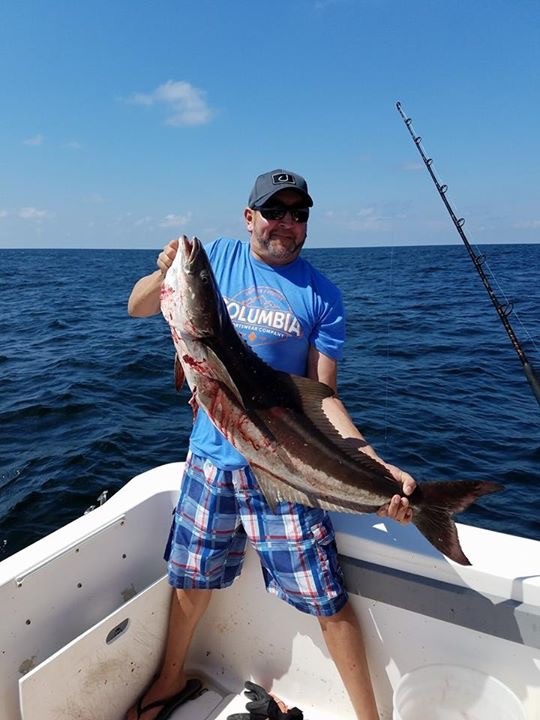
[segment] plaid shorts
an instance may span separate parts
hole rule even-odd
[[[274,513],[268,505],[249,467],[231,471],[219,470],[208,460],[188,452],[179,500],[174,515],[165,555],[168,565],[169,582],[174,588],[191,589],[211,589],[228,587],[241,572],[248,538],[259,555],[267,590],[305,613],[321,616],[335,615],[345,604],[347,597],[338,560],[333,527],[327,513],[321,510],[286,502],[279,503]]]

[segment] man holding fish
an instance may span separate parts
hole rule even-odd
[[[358,718],[373,720],[379,719],[371,683],[361,631],[343,585],[331,522],[324,508],[341,507],[345,501],[327,491],[312,491],[309,486],[284,480],[289,465],[293,477],[301,448],[283,450],[272,438],[279,438],[278,424],[292,421],[279,413],[264,393],[284,394],[292,377],[291,392],[301,398],[302,411],[292,408],[294,424],[304,410],[319,431],[333,436],[336,444],[346,437],[350,455],[363,453],[385,475],[386,495],[381,495],[379,514],[407,524],[413,516],[408,498],[417,486],[411,475],[383,461],[363,438],[337,395],[337,369],[344,342],[344,314],[340,290],[299,255],[306,239],[308,217],[313,204],[305,179],[294,172],[278,169],[258,176],[243,214],[250,243],[222,238],[205,247],[215,280],[203,269],[200,274],[203,283],[216,282],[228,310],[226,322],[219,316],[219,339],[211,339],[212,330],[204,328],[214,310],[206,311],[199,297],[188,318],[186,307],[193,303],[194,291],[168,284],[167,274],[179,254],[186,269],[201,244],[183,237],[170,242],[157,257],[158,270],[138,280],[127,303],[130,315],[140,317],[156,314],[161,308],[172,329],[178,358],[177,380],[180,385],[185,375],[192,389],[196,416],[182,486],[166,552],[170,583],[176,590],[171,607],[168,641],[160,674],[126,718],[149,720],[168,718],[176,707],[197,692],[199,685],[188,681],[182,669],[194,631],[210,600],[211,589],[229,586],[241,570],[246,539],[251,541],[260,556],[267,589],[293,606],[318,618],[326,644],[343,680]],[[245,367],[235,375],[230,367],[244,351],[237,351],[230,363],[225,359],[230,316],[237,332],[265,363],[245,354]],[[246,391],[242,377],[251,371],[245,368],[256,368],[259,385]],[[264,388],[266,364],[284,386]],[[290,410],[292,400],[275,401]],[[302,387],[302,376],[317,382]],[[181,322],[175,324],[176,314],[182,314]],[[391,482],[397,483],[392,496]]]

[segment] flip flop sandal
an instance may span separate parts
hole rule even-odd
[[[174,695],[164,699],[160,699],[149,703],[143,706],[142,703],[145,696],[140,697],[136,705],[137,715],[137,720],[141,719],[143,714],[152,709],[161,708],[160,712],[155,716],[155,720],[167,720],[178,707],[201,694],[202,684],[200,680],[194,678],[187,681],[183,689]]]
[[[278,705],[274,699],[264,688],[246,680],[244,693],[251,701],[246,704],[246,709],[250,713],[238,713],[228,716],[227,720],[303,720],[303,712],[296,707],[292,708],[285,712],[281,711]]]

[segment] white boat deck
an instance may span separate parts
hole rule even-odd
[[[161,558],[177,493],[181,463],[159,467],[132,480],[105,505],[0,563],[0,605],[10,622],[2,629],[0,651],[0,720],[118,720],[148,682],[157,667],[164,637],[170,591],[163,577],[166,569]],[[374,684],[382,719],[392,718],[392,692],[401,677],[414,668],[437,662],[469,666],[499,679],[515,693],[525,708],[527,720],[540,719],[540,543],[461,525],[459,537],[474,566],[460,567],[439,556],[413,527],[403,527],[373,516],[335,515],[338,542],[351,599],[363,625]],[[257,558],[250,551],[241,578],[230,588],[215,594],[195,637],[188,668],[206,680],[210,690],[177,710],[175,720],[224,720],[230,713],[244,711],[243,683],[249,678],[303,709],[306,720],[353,720],[353,712],[323,642],[316,619],[299,613],[265,592]]]

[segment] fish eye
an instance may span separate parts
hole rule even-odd
[[[200,274],[200,278],[203,283],[203,284],[207,284],[210,280],[210,276],[208,272],[205,270],[203,270]]]

